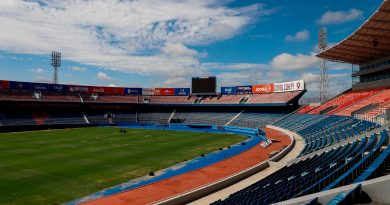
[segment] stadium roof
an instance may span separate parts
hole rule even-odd
[[[318,54],[317,57],[323,58],[332,61],[343,62],[355,64],[360,64],[390,55],[390,0],[384,0],[383,4],[380,7],[365,23],[352,34],[339,43]]]

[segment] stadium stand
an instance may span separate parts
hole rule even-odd
[[[137,114],[133,112],[116,111],[116,112],[96,111],[95,111],[88,112],[87,117],[88,121],[93,124],[105,124],[110,123],[110,122],[107,117],[108,114],[111,114],[112,118],[112,123],[116,123],[120,124],[125,123],[136,123]]]
[[[386,102],[381,103],[378,107],[364,114],[364,116],[370,117],[374,117],[379,115],[383,113],[390,108],[390,102],[388,101]]]
[[[202,103],[203,104],[239,104],[241,99],[247,96],[245,95],[218,95],[220,96],[207,97],[203,98]]]
[[[170,116],[172,112],[143,112],[138,114],[138,122],[140,123],[147,122],[151,122],[163,124],[167,124]]]
[[[35,97],[33,92],[17,91],[3,91],[1,92],[0,93],[0,101],[40,101],[61,102],[80,102],[80,97],[73,95],[69,93],[57,93],[47,92],[41,93],[40,97],[39,98]]]
[[[56,124],[54,125],[63,124],[87,124],[87,123],[82,113],[74,112],[52,112],[51,114],[50,112],[50,117],[45,120],[45,124]]]
[[[365,132],[374,129],[378,127],[376,124],[369,122],[346,117],[338,116],[311,115],[309,114],[299,115],[295,114],[276,122],[275,125],[295,132],[302,136],[305,141],[305,147],[300,156],[316,151],[334,144],[347,139],[352,138]]]
[[[183,119],[185,124],[199,124],[218,125],[224,125],[235,116],[239,113],[237,112],[188,112],[178,111],[174,114],[173,118]]]
[[[285,116],[286,116],[286,114],[268,113],[263,113],[247,112],[243,112],[229,124],[230,126],[247,127],[255,128],[258,127],[263,127],[267,125],[267,124],[271,124],[281,118]]]
[[[326,114],[328,115],[336,113],[342,110],[347,107],[359,102],[360,101],[373,95],[380,91],[379,89],[371,89],[367,90],[353,91],[348,91],[345,93],[323,104],[317,108],[309,112],[309,114]]]
[[[195,99],[194,97],[184,96],[144,96],[140,99],[149,99],[149,104],[193,104],[193,103]],[[141,100],[140,102],[142,103],[146,101]]]
[[[375,159],[379,159],[378,154],[378,149],[385,144],[388,139],[388,133],[384,131],[378,135],[374,135],[368,138],[365,137],[359,140],[354,140],[353,142],[342,145],[338,148],[325,151],[310,158],[298,161],[293,164],[286,166],[274,173],[242,190],[230,195],[227,199],[215,201],[212,205],[233,204],[269,204],[321,191],[331,187],[335,187],[339,184],[333,184],[333,179],[350,179],[354,177],[361,176],[361,173],[369,167],[370,162],[366,160],[371,153],[377,153],[373,154]],[[348,171],[357,164],[361,165],[358,172],[349,173]],[[352,183],[352,179],[348,182]]]
[[[351,116],[353,112],[365,107],[369,105],[378,104],[379,106],[385,104],[390,101],[390,89],[383,89],[370,97],[355,104],[347,108],[336,113],[335,112],[336,115],[347,116]]]
[[[129,95],[129,96],[111,95],[99,95],[97,99],[93,99],[90,95],[84,95],[83,98],[84,101],[87,102],[107,103],[138,103],[138,96]]]
[[[257,94],[251,95],[248,101],[247,100],[247,104],[251,104],[270,103],[286,103],[290,101],[298,96],[303,92],[301,91],[295,91],[291,92],[277,93]]]
[[[298,111],[297,109],[297,113],[304,114],[308,113],[318,107],[319,106],[313,105],[306,105],[302,106]]]
[[[15,112],[11,112],[3,111],[2,114],[3,118],[2,121],[2,125],[4,126],[8,126],[27,125],[35,125],[36,123],[36,122],[33,118],[31,113],[14,111]]]
[[[136,123],[137,118],[136,120],[137,115],[136,113],[128,112],[117,112],[113,114],[115,115],[114,122],[117,123]]]

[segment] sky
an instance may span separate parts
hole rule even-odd
[[[0,79],[7,80],[38,82],[50,82],[52,78],[52,69],[50,65],[50,54],[53,50],[62,52],[62,63],[59,74],[59,82],[65,84],[135,87],[190,87],[191,77],[217,76],[218,86],[230,86],[281,82],[304,79],[310,94],[315,95],[319,70],[319,60],[316,56],[319,29],[325,27],[328,32],[328,43],[334,45],[350,35],[375,12],[384,0],[209,0],[65,0],[0,0]],[[351,65],[329,62],[329,84],[335,94],[351,87]]]

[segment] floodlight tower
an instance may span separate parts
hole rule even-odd
[[[320,72],[318,84],[318,99],[320,103],[325,102],[323,101],[327,100],[329,90],[328,75],[327,62],[325,59],[321,59],[320,64]],[[318,51],[321,52],[327,49],[327,32],[326,28],[321,28],[319,32],[319,36]]]
[[[56,51],[52,51],[51,56],[52,60],[51,64],[53,67],[53,82],[54,84],[58,84],[58,70],[61,65],[61,53]]]

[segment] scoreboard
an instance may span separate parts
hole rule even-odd
[[[192,80],[192,93],[201,94],[212,93],[216,93],[216,77],[209,77],[205,78],[193,77]]]

